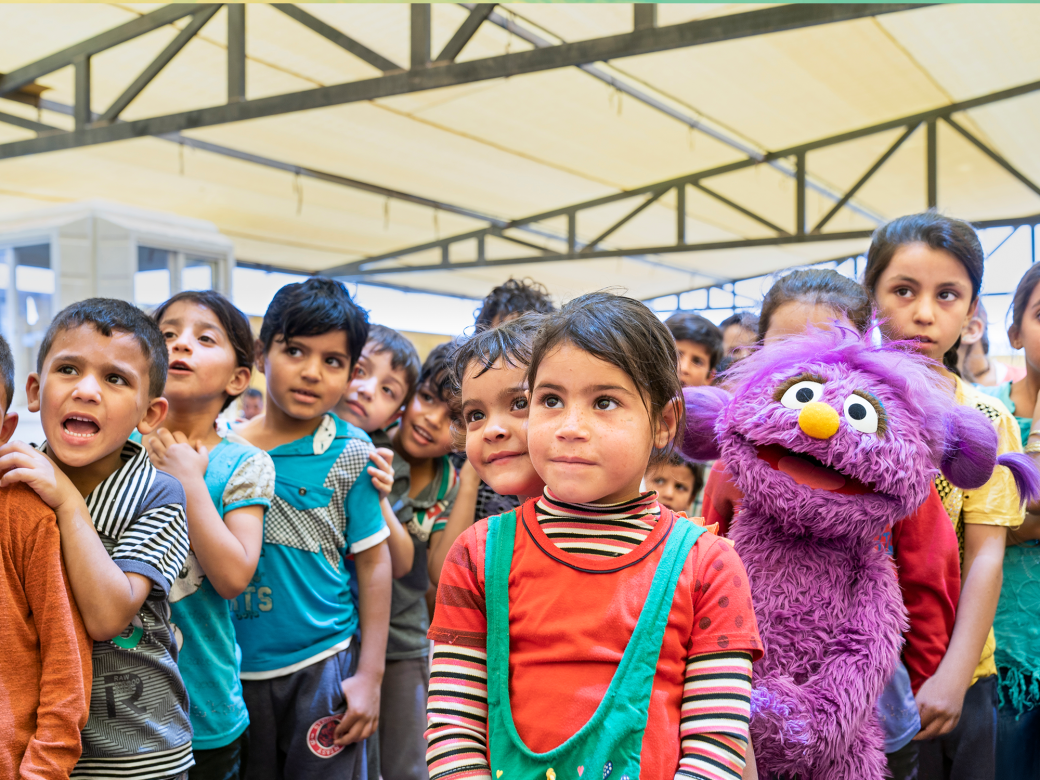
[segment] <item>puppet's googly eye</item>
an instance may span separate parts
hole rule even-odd
[[[822,397],[824,388],[822,384],[814,381],[800,381],[788,388],[780,399],[780,403],[784,406],[791,409],[800,409],[813,400],[819,401]]]
[[[876,409],[869,401],[860,395],[854,394],[845,399],[844,412],[847,422],[855,429],[863,433],[877,433],[879,425],[879,417]]]

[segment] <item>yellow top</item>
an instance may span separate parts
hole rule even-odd
[[[936,477],[935,483],[943,504],[953,523],[959,542],[962,568],[964,559],[964,524],[972,524],[1017,527],[1024,521],[1024,511],[1011,471],[1005,467],[997,467],[988,482],[979,489],[966,492],[950,484],[941,474]],[[956,399],[959,404],[973,407],[984,413],[993,423],[998,433],[998,450],[1000,454],[1022,451],[1019,427],[1017,422],[998,399],[983,394],[956,377]],[[980,678],[997,674],[994,660],[995,638],[991,627],[979,663],[974,673],[972,684]]]

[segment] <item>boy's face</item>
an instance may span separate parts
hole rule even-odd
[[[150,364],[136,338],[130,333],[117,331],[106,337],[91,325],[85,324],[59,333],[53,342],[39,374],[30,374],[27,384],[28,409],[40,412],[42,426],[51,452],[60,463],[75,468],[87,466],[121,450],[133,430],[137,428],[144,434],[150,433],[162,422],[168,408],[164,398],[151,399],[149,393],[149,376]]]
[[[683,465],[676,466],[666,463],[648,468],[646,476],[646,488],[657,491],[659,502],[666,507],[676,512],[689,512],[694,499],[693,490],[694,485],[693,476],[690,467]]]
[[[259,357],[260,368],[266,376],[268,399],[286,416],[301,420],[310,420],[321,416],[333,409],[344,393],[350,374],[350,355],[346,331],[336,330],[313,336],[296,336],[285,342],[280,336],[275,338],[267,352]]]
[[[242,416],[247,420],[252,419],[263,412],[263,397],[247,396],[243,398],[242,407]]]
[[[394,368],[392,364],[392,353],[388,350],[381,349],[379,344],[370,341],[365,346],[346,391],[336,408],[336,413],[343,419],[369,433],[386,428],[400,415],[409,388],[407,374],[403,368]]]
[[[403,412],[400,429],[394,439],[410,460],[415,461],[436,458],[447,454],[453,449],[453,437],[451,429],[452,414],[447,403],[439,399],[432,387],[425,383],[419,387],[412,401]]]
[[[462,382],[462,414],[466,432],[466,457],[484,482],[501,495],[534,496],[542,492],[544,484],[532,465],[527,445],[528,396],[524,369],[507,365],[500,359],[488,370],[477,376],[483,366],[478,362],[470,363]]]
[[[745,357],[750,347],[754,345],[757,340],[757,332],[744,328],[740,323],[728,326],[723,332],[723,351],[725,355],[741,358]]]
[[[711,372],[709,351],[704,345],[690,340],[676,340],[676,345],[679,361],[678,365],[679,375],[683,385],[691,387],[704,386],[710,384]]]

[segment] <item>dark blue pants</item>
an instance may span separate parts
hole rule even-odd
[[[997,695],[997,676],[990,676],[979,680],[967,690],[959,723],[950,733],[937,738],[920,742],[919,775],[920,780],[996,780],[996,747],[997,725],[996,709]],[[1012,780],[1012,775],[1005,780]]]
[[[195,764],[189,771],[187,780],[239,780],[243,775],[248,755],[249,735],[249,730],[247,730],[231,743],[223,747],[205,750],[193,750]]]
[[[1016,719],[1016,713],[1011,707],[1003,707],[998,712],[997,753],[997,777],[1018,780],[1040,780],[1040,709],[1029,710]]]

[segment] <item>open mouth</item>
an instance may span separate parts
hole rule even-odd
[[[96,421],[84,416],[74,415],[70,415],[63,420],[62,425],[64,432],[73,437],[86,439],[92,437],[98,433],[100,428]]]
[[[179,361],[174,361],[169,364],[169,371],[176,372],[192,372],[193,370],[188,364],[182,361],[178,360]]]
[[[861,495],[874,492],[872,488],[855,478],[844,474],[805,453],[795,453],[779,445],[759,445],[757,449],[759,458],[769,464],[773,469],[788,475],[798,484],[814,489],[848,495]]]

